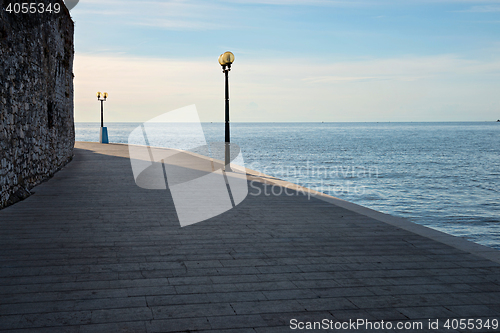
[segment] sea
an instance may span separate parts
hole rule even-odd
[[[410,123],[376,122],[331,123],[231,123],[231,142],[240,146],[246,167],[276,177],[382,212],[406,218],[413,222],[487,246],[500,250],[500,122],[438,122]],[[128,143],[129,134],[142,123],[106,123],[110,142],[117,143]],[[81,123],[75,123],[76,141],[99,141],[99,123]],[[224,142],[224,123],[202,123],[202,128],[207,142]],[[165,133],[164,147],[176,140],[173,134]],[[178,124],[187,128],[190,124]]]

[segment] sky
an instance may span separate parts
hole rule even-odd
[[[203,1],[195,0],[153,1],[105,0],[81,0],[70,12],[75,24],[75,57],[74,62],[75,122],[100,121],[100,108],[95,93],[107,91],[109,96],[105,104],[105,122],[129,121],[142,122],[169,111],[195,104],[202,121],[224,122],[224,75],[217,60],[221,52],[232,51],[236,57],[229,76],[231,122],[289,122],[460,121],[492,121],[500,118],[500,0],[265,0]]]

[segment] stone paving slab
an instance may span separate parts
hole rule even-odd
[[[500,319],[500,265],[495,252],[457,238],[449,236],[330,197],[318,195],[311,197],[289,190],[292,195],[264,195],[265,186],[294,186],[267,176],[261,177],[250,171],[252,183],[249,196],[234,209],[203,222],[181,228],[169,190],[146,190],[135,186],[126,145],[78,142],[76,146],[74,160],[51,179],[34,189],[35,194],[24,201],[0,211],[0,331],[11,332],[273,332],[292,332],[289,321],[341,323],[359,319],[406,324],[422,322],[425,329],[404,330],[392,329],[377,330],[364,327],[353,330],[329,330],[352,332],[491,332],[496,330],[443,329],[442,324],[448,319]],[[428,319],[442,323],[439,330],[427,329]]]

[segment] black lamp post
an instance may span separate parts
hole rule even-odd
[[[103,124],[103,102],[107,100],[108,94],[107,92],[101,93],[102,92],[97,92],[97,98],[101,103],[101,123],[100,134],[100,138],[99,142],[102,143],[109,143],[108,140],[107,127],[104,127]]]
[[[230,167],[230,136],[229,113],[229,88],[228,73],[231,69],[231,65],[234,61],[235,58],[233,53],[227,51],[219,56],[218,62],[222,67],[222,69],[225,74],[225,171],[232,171]]]

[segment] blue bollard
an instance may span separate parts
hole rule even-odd
[[[101,127],[100,129],[100,133],[99,142],[105,144],[109,144],[108,137],[107,127]]]

